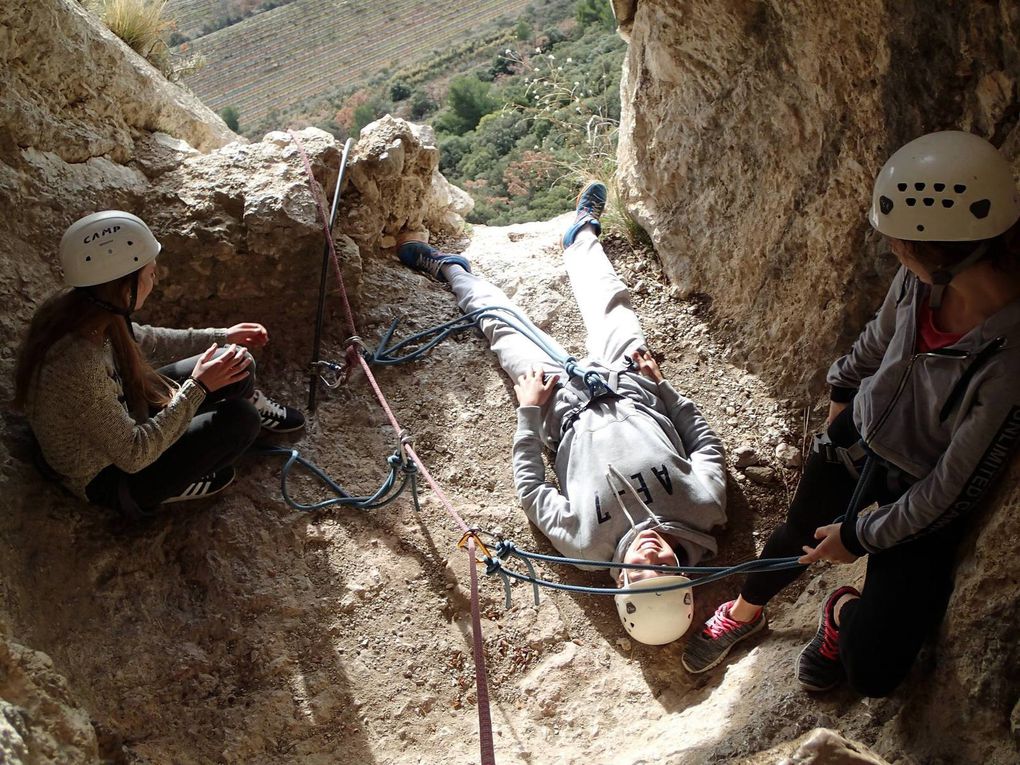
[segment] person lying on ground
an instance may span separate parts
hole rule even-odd
[[[822,560],[843,564],[868,556],[863,590],[847,586],[836,589],[823,604],[817,633],[799,655],[795,675],[805,690],[824,691],[846,680],[860,694],[876,697],[889,695],[906,677],[924,640],[940,622],[948,603],[957,548],[978,506],[1006,465],[1020,431],[1020,207],[1020,197],[1008,162],[984,138],[950,130],[923,136],[897,150],[882,169],[874,186],[870,222],[886,239],[901,265],[878,312],[849,351],[828,370],[831,398],[826,432],[817,437],[786,519],[770,536],[761,557],[801,555],[804,564]],[[700,673],[720,664],[734,644],[765,627],[764,606],[804,570],[749,575],[737,599],[721,605],[705,627],[688,641],[682,662],[689,672]]]
[[[25,412],[38,444],[43,467],[75,495],[134,519],[149,514],[160,504],[206,497],[223,490],[235,478],[233,464],[262,430],[285,432],[303,428],[303,414],[273,401],[255,388],[254,364],[245,346],[260,347],[268,343],[268,333],[260,323],[239,323],[227,329],[169,329],[134,324],[130,316],[143,306],[157,282],[156,259],[162,247],[146,224],[132,213],[110,210],[87,215],[71,225],[62,238],[59,249],[66,287],[53,294],[37,308],[16,360],[14,404]]]
[[[499,318],[481,318],[480,327],[505,372],[516,382],[518,426],[513,445],[513,472],[517,492],[527,516],[563,556],[589,560],[690,567],[717,551],[710,530],[726,521],[726,483],[723,445],[694,404],[665,381],[646,343],[626,287],[616,273],[599,243],[607,187],[592,181],[579,195],[575,220],[562,239],[565,267],[587,331],[587,358],[581,365],[597,371],[606,388],[600,395],[592,395],[587,386],[522,333]],[[613,569],[611,574],[622,589],[615,601],[628,634],[643,643],[663,644],[679,638],[691,623],[691,589],[641,594],[641,589],[686,581],[647,570]],[[474,273],[464,256],[441,253],[413,236],[397,250],[401,262],[450,285],[463,313],[492,305],[510,308],[535,332],[544,336],[498,288]],[[546,480],[542,448],[554,451],[557,486]],[[569,355],[550,339],[560,360]]]

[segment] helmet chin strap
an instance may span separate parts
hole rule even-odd
[[[115,305],[97,296],[90,287],[75,287],[75,290],[93,304],[109,312],[120,316],[124,319],[128,332],[132,339],[136,339],[133,330],[131,316],[137,305],[139,272],[135,271],[132,275],[130,286],[129,308],[126,309]]]
[[[990,242],[986,240],[979,245],[974,251],[960,262],[948,267],[940,268],[932,273],[933,282],[929,299],[929,309],[938,309],[941,305],[945,290],[955,276],[980,260],[987,252],[990,246]]]

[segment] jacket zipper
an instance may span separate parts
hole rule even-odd
[[[929,356],[964,359],[974,356],[974,361],[964,372],[960,379],[955,383],[940,412],[940,421],[944,422],[952,406],[958,398],[961,387],[966,385],[982,365],[1005,345],[1005,338],[999,336],[978,351],[973,353],[946,348],[913,354],[899,381],[895,394],[885,408],[876,425],[864,443],[869,447],[886,422],[903,391],[915,361],[922,356]]]

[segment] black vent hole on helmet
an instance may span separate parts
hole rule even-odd
[[[944,183],[936,183],[932,185],[934,186],[933,187],[936,192],[941,192],[945,190],[946,186]]]
[[[899,183],[898,182],[897,187],[899,191],[903,192],[907,191],[908,187],[908,183]]]
[[[629,602],[626,605],[626,610],[628,614],[632,614],[636,612],[636,607],[633,603]]]
[[[986,199],[983,199],[971,204],[969,209],[976,219],[983,219],[989,215],[991,205],[990,200]]]
[[[954,200],[947,198],[941,199],[942,207],[947,208],[952,208],[954,205]]]
[[[884,196],[880,196],[879,204],[880,211],[884,214],[888,215],[892,211],[894,204],[892,200],[887,197],[883,195]]]
[[[108,254],[113,254],[113,250],[112,249],[108,249]]]
[[[139,258],[136,256],[132,259],[136,262],[138,262]]]
[[[635,624],[633,622],[629,622],[630,628],[633,629],[635,628]]]
[[[965,184],[955,184],[953,188],[957,194],[961,194],[965,192],[967,188]]]
[[[926,207],[930,207],[934,205],[936,199],[928,197],[923,199],[923,202]]]
[[[919,223],[916,227],[919,232],[923,232],[925,229],[924,225],[920,224]]]
[[[910,197],[909,197],[905,200],[907,205],[911,207],[915,206],[917,201],[916,198]]]
[[[90,262],[91,260],[91,256],[86,256],[85,259],[86,262]]]
[[[133,241],[127,241],[127,245],[129,246],[133,246]]]
[[[914,187],[916,191],[923,191],[925,188],[925,183],[921,182],[914,183]]]

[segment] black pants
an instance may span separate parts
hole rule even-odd
[[[886,696],[905,678],[924,640],[943,617],[952,588],[952,572],[959,529],[955,523],[939,531],[868,556],[866,577],[860,599],[845,605],[840,614],[840,654],[850,685],[864,696]],[[766,558],[800,555],[804,545],[815,546],[814,532],[818,527],[832,523],[845,512],[857,482],[842,463],[828,461],[824,453],[811,453],[785,523],[776,528],[766,544],[761,557]],[[749,575],[741,593],[746,602],[762,605],[802,574],[803,568],[774,573]],[[883,505],[901,496],[907,487],[880,466],[862,498],[865,507],[875,501]],[[849,447],[860,439],[852,419],[850,406],[832,424],[827,433],[835,446]]]
[[[260,418],[250,400],[255,388],[254,363],[247,378],[210,393],[206,398],[184,433],[152,463],[136,473],[128,473],[113,465],[104,469],[85,488],[90,501],[113,509],[129,517],[144,515],[168,498],[178,495],[191,483],[203,476],[232,464],[245,452],[258,435],[261,427]],[[193,371],[198,355],[158,369],[159,373],[178,382],[185,381]]]

